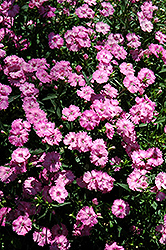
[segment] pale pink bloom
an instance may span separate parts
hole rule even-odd
[[[103,22],[97,22],[96,25],[96,31],[103,34],[104,35],[106,35],[109,31],[110,30],[110,26],[107,24]]]
[[[71,84],[69,85],[75,87],[78,86],[85,86],[86,83],[82,74],[79,75],[75,73],[70,72],[72,73],[69,73],[68,79],[67,82]]]
[[[9,104],[8,100],[8,96],[4,96],[0,94],[0,110],[4,110],[8,108]]]
[[[125,250],[122,246],[118,246],[116,242],[114,242],[114,243],[110,245],[108,244],[106,244],[104,250]]]
[[[79,117],[81,115],[79,107],[74,105],[70,105],[69,108],[64,107],[62,111],[62,115],[61,119],[64,120],[73,121],[77,119],[77,117]]]
[[[59,143],[62,139],[62,135],[59,129],[57,128],[55,129],[53,129],[49,135],[45,135],[45,136],[42,140],[43,143],[47,143],[52,146],[55,145],[59,145]]]
[[[81,117],[79,121],[81,126],[88,130],[93,130],[95,126],[98,126],[100,122],[100,118],[99,117],[96,113],[95,111],[91,110],[85,110],[81,115]]]
[[[103,94],[107,96],[108,97],[112,98],[116,98],[118,94],[118,90],[113,87],[108,83],[109,84],[104,85],[103,88],[104,90],[101,91],[101,94]]]
[[[57,186],[53,186],[49,189],[49,193],[52,199],[53,200],[58,202],[59,203],[64,203],[64,202],[68,195],[68,193],[64,186],[62,185],[55,185]]]
[[[48,35],[49,43],[49,47],[52,49],[58,48],[58,49],[62,47],[64,42],[63,38],[58,34],[54,35],[56,34],[53,32],[52,32]]]
[[[140,81],[144,88],[149,86],[150,85],[154,83],[156,78],[153,71],[147,68],[143,68],[138,72],[138,76],[137,77],[139,81]]]
[[[89,8],[88,4],[84,4],[75,10],[75,14],[80,18],[94,18],[95,12],[90,8]]]
[[[166,173],[164,172],[160,172],[155,178],[155,183],[158,189],[160,190],[161,188],[166,189]]]
[[[0,180],[5,183],[8,183],[15,180],[17,178],[17,174],[14,172],[16,172],[14,167],[2,166],[0,166]]]
[[[155,34],[155,39],[159,41],[160,44],[162,44],[166,43],[166,35],[161,32],[162,31],[157,31]]]
[[[19,217],[12,222],[12,227],[13,231],[15,231],[18,235],[22,235],[25,236],[25,234],[26,234],[30,231],[32,227],[32,223],[30,219],[27,215],[23,216],[20,215]]]
[[[76,133],[74,132],[69,132],[65,137],[63,141],[63,142],[65,145],[69,145],[68,149],[69,148],[71,150],[73,150],[77,148],[77,140]]]
[[[128,176],[127,181],[128,184],[130,189],[134,190],[132,191],[137,191],[141,192],[148,187],[148,183],[147,182],[148,178],[144,175],[148,172],[145,170],[134,169],[134,171]]]
[[[14,150],[12,154],[12,162],[21,163],[22,163],[26,162],[31,155],[28,149],[29,148],[18,148]]]
[[[83,224],[84,225],[92,227],[93,226],[98,223],[97,217],[98,217],[95,213],[92,207],[84,206],[78,213],[76,217],[76,220],[81,221]]]
[[[110,3],[111,2],[101,2],[101,4],[103,8],[103,10],[99,10],[101,15],[105,17],[112,15],[113,15],[114,11],[115,11],[113,7]]]
[[[49,83],[51,80],[51,76],[43,69],[38,69],[36,73],[36,77],[43,83]]]
[[[38,245],[43,247],[44,245],[52,243],[51,242],[52,235],[50,230],[51,229],[49,229],[45,227],[43,227],[41,231],[34,231],[33,235],[33,239],[36,243],[37,242]]]
[[[109,64],[113,57],[109,51],[105,49],[102,50],[98,52],[96,57],[99,61],[101,63],[105,64]]]
[[[134,75],[135,70],[133,69],[133,65],[130,63],[123,62],[123,64],[122,62],[119,66],[121,74],[122,73],[125,75],[131,74]]]
[[[58,249],[62,250],[66,250],[70,248],[71,246],[71,245],[65,235],[59,235],[54,238],[54,242],[50,248],[50,250],[60,250]]]
[[[134,93],[138,92],[140,87],[141,87],[141,84],[139,79],[132,74],[127,74],[123,81],[124,86],[128,89],[129,92]]]
[[[129,213],[130,209],[129,204],[121,199],[118,199],[114,200],[114,201],[111,209],[113,214],[117,217],[119,218],[123,218]]]
[[[83,86],[85,87],[81,87],[80,90],[77,90],[77,95],[82,98],[88,101],[92,100],[91,99],[91,95],[94,94],[94,90],[89,86]]]
[[[94,79],[97,83],[101,84],[107,82],[109,80],[108,73],[106,70],[96,70],[93,74],[93,81]]]
[[[111,139],[113,138],[114,132],[115,134],[114,128],[110,123],[106,123],[105,126],[106,127],[106,131],[105,131],[108,138]]]

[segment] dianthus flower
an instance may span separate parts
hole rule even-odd
[[[90,207],[86,206],[82,208],[78,213],[76,217],[76,221],[77,220],[83,223],[83,225],[89,226],[92,227],[96,224],[98,223],[97,217],[98,217],[95,213],[92,207]]]
[[[85,110],[81,115],[81,117],[79,121],[81,126],[82,127],[88,130],[92,130],[96,127],[94,126],[98,126],[100,122],[100,118],[99,117],[96,113],[95,111],[91,110]]]
[[[102,99],[98,100],[97,99],[93,101],[93,104],[91,105],[91,109],[95,110],[95,111],[99,117],[102,121],[106,119],[110,120],[110,119],[114,118],[114,117],[119,115],[122,111],[122,109],[118,106],[119,102],[117,100],[113,100],[105,98],[104,101]]]
[[[59,145],[59,143],[62,139],[62,135],[59,129],[57,128],[55,129],[53,129],[51,130],[49,135],[45,135],[45,136],[42,140],[43,143],[47,143],[52,146],[55,145]]]
[[[160,172],[155,178],[155,183],[158,189],[160,190],[161,188],[166,189],[166,173],[164,172]]]
[[[135,102],[136,100],[136,105],[132,106],[133,107],[129,110],[129,114],[131,115],[130,119],[136,124],[139,124],[139,122],[146,123],[148,123],[152,121],[152,119],[156,119],[153,117],[155,116],[159,113],[155,112],[155,110],[156,105],[155,102],[152,102],[145,94],[145,98],[141,97],[143,98],[136,97]]]
[[[63,142],[65,145],[69,145],[68,149],[69,148],[71,150],[75,150],[77,147],[77,140],[76,133],[74,132],[69,132],[64,138]]]
[[[88,101],[92,100],[91,99],[91,95],[94,94],[94,90],[89,86],[83,86],[85,87],[81,87],[80,90],[77,90],[77,95],[82,98]]]
[[[141,36],[139,36],[134,33],[128,33],[126,36],[128,42],[127,45],[128,46],[132,48],[138,48],[141,44],[140,40],[139,42],[140,37]]]
[[[12,154],[12,162],[18,163],[22,163],[26,162],[31,155],[28,149],[29,148],[18,148],[14,150]]]
[[[116,242],[114,242],[114,243],[110,245],[108,244],[106,244],[104,250],[125,250],[122,246],[118,246]]]
[[[157,31],[155,34],[155,39],[159,41],[160,44],[162,44],[166,43],[166,35],[161,32],[162,31]]]
[[[99,61],[101,63],[105,64],[109,64],[113,57],[109,51],[105,49],[102,50],[98,52],[96,57]]]
[[[51,242],[52,235],[50,230],[51,229],[49,229],[45,227],[43,227],[40,232],[38,229],[38,231],[34,231],[33,236],[33,240],[38,243],[38,245],[43,247],[44,245],[52,243]]]
[[[17,119],[13,121],[11,127],[13,128],[10,131],[8,140],[9,138],[10,143],[18,147],[23,146],[28,140],[28,134],[29,136],[28,132],[30,131],[30,127],[31,127],[30,123],[26,121],[22,122],[22,119]]]
[[[52,49],[58,48],[58,49],[62,47],[64,42],[63,38],[58,34],[54,35],[56,34],[53,32],[51,32],[48,36],[49,41],[48,44],[49,42],[49,47]]]
[[[51,78],[50,75],[47,73],[48,72],[43,69],[38,69],[36,73],[36,77],[43,83],[49,83],[51,80]]]
[[[20,85],[19,89],[22,93],[21,92],[21,97],[28,97],[33,96],[37,97],[39,93],[39,91],[36,87],[35,89],[35,85],[31,83],[27,82],[24,82],[24,83]]]
[[[127,183],[128,183],[130,189],[134,191],[138,191],[141,192],[148,187],[148,178],[144,175],[149,172],[145,170],[135,169],[134,170],[132,173],[131,172],[127,179]]]
[[[70,72],[72,73],[69,73],[68,80],[67,81],[70,85],[71,86],[75,87],[78,86],[85,86],[86,83],[82,74],[79,75],[75,73]]]
[[[52,200],[57,201],[59,203],[64,203],[64,202],[68,195],[68,193],[63,184],[59,185],[58,184],[55,186],[51,186],[51,188],[49,190],[50,198],[51,196]]]
[[[119,65],[120,71],[122,74],[126,75],[126,76],[130,74],[130,75],[134,75],[135,70],[133,69],[133,65],[130,63],[122,62],[124,63],[122,63]]]
[[[96,31],[103,34],[104,35],[106,35],[110,30],[110,26],[107,24],[103,22],[97,22],[96,25]]]
[[[72,70],[71,65],[70,67],[70,62],[68,61],[58,61],[60,62],[56,62],[56,63],[52,68],[50,72],[50,77],[51,75],[52,80],[58,81],[60,78],[60,80],[64,80],[68,77]]]
[[[129,213],[130,209],[129,204],[121,199],[118,199],[114,200],[114,201],[111,209],[113,214],[118,218],[123,218]]]
[[[90,172],[88,171],[84,173],[83,178],[83,183],[87,184],[86,185],[86,188],[90,190],[94,190],[99,191],[103,193],[107,193],[111,191],[113,188],[113,182],[116,180],[113,178],[105,172],[94,170],[93,170]]]
[[[6,166],[0,166],[0,180],[5,183],[8,183],[15,180],[17,178],[17,174],[14,172],[16,172],[14,167]]]
[[[70,105],[69,108],[64,107],[62,111],[62,115],[61,119],[64,120],[73,121],[79,117],[81,115],[79,107],[74,105]]]
[[[63,186],[71,184],[74,180],[75,177],[71,170],[63,170],[61,171],[60,171],[57,173],[56,174],[54,177],[54,181],[56,185],[63,185]]]
[[[111,48],[111,52],[113,56],[114,55],[115,58],[119,60],[122,59],[124,60],[126,58],[127,54],[126,50],[122,47],[124,46],[120,46],[117,44],[113,44]]]
[[[27,108],[25,111],[26,117],[29,123],[31,124],[35,124],[41,121],[41,120],[43,121],[47,121],[46,114],[44,111],[39,108],[33,108],[29,110]]]
[[[97,140],[93,141],[91,148],[90,159],[91,163],[95,164],[93,165],[104,167],[108,161],[108,152],[106,148],[106,144],[103,139],[95,139]]]
[[[111,33],[108,37],[106,43],[106,45],[109,45],[111,46],[110,49],[113,47],[111,45],[114,45],[115,43],[115,45],[119,43],[123,43],[124,42],[124,38],[123,38],[122,34],[117,33],[115,34]]]
[[[93,74],[93,80],[94,80],[98,83],[100,84],[105,83],[109,80],[108,74],[109,75],[107,71],[105,70],[96,70]]]
[[[132,134],[133,135],[135,136],[135,134],[136,134],[134,129],[135,127],[133,123],[127,119],[125,118],[121,118],[123,119],[118,119],[116,125],[117,129],[117,133],[120,135],[122,135],[122,137],[126,137],[130,138]]]
[[[58,237],[57,235],[51,243],[51,245],[49,249],[52,250],[57,250],[55,249],[60,250],[66,250],[70,248],[71,246],[71,245],[65,235],[58,235]]]
[[[37,193],[42,191],[42,186],[41,182],[39,182],[36,178],[32,177],[29,177],[24,181],[23,186],[23,192],[24,190],[25,194],[32,195],[33,195],[33,196],[37,194]]]
[[[75,14],[80,18],[94,18],[95,12],[90,8],[89,8],[88,4],[84,4],[75,10]]]
[[[113,87],[108,83],[109,84],[104,85],[103,88],[104,90],[101,91],[101,94],[106,95],[107,98],[116,98],[118,95],[118,90]]]
[[[29,4],[29,8],[31,8],[31,9],[35,7],[39,8],[44,2],[49,1],[47,0],[37,0],[39,1],[34,0],[30,0]]]
[[[86,47],[90,47],[91,45],[91,41],[89,35],[90,33],[91,35],[92,30],[88,29],[87,29],[83,26],[75,26],[71,29],[73,30],[67,30],[67,31],[64,36],[65,40],[66,40],[66,44],[67,48],[71,51],[78,51],[82,48]]]
[[[62,165],[60,161],[60,154],[55,151],[56,152],[52,151],[54,152],[48,152],[45,157],[44,160],[44,162],[42,164],[48,171],[53,172],[57,172],[60,168],[61,164]]]
[[[135,93],[139,91],[139,90],[142,85],[140,82],[140,80],[132,74],[127,74],[123,81],[124,86],[128,89],[128,91],[132,92],[130,93]]]
[[[107,122],[105,125],[106,129],[106,134],[109,139],[112,139],[114,134],[115,133],[114,128],[111,124]]]
[[[114,11],[115,11],[112,5],[108,2],[102,2],[101,4],[103,8],[103,10],[99,10],[101,15],[105,17],[112,15],[113,15]]]
[[[20,215],[19,217],[12,222],[12,227],[13,231],[15,231],[18,235],[22,235],[25,236],[25,234],[26,234],[30,231],[32,227],[32,223],[30,219],[27,215],[23,216]]]
[[[143,88],[146,88],[147,87],[155,82],[155,78],[156,78],[153,71],[147,68],[143,68],[138,72],[138,76],[137,77],[139,81],[140,81]]]

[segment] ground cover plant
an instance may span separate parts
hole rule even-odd
[[[164,249],[166,242],[166,211],[165,207],[166,191],[166,80],[166,1],[117,0],[113,1],[87,0],[37,0],[23,1],[6,0],[0,2],[0,152],[0,222],[1,226],[0,243],[1,249],[48,249],[52,250],[81,249],[89,248],[102,250],[125,249]]]

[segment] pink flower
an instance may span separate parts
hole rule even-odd
[[[74,105],[70,105],[69,108],[63,108],[62,113],[62,118],[60,119],[64,120],[73,121],[76,119],[77,119],[77,117],[81,115],[79,107],[78,107]]]
[[[76,220],[81,221],[83,224],[84,225],[92,227],[93,226],[98,223],[97,217],[98,217],[95,213],[92,207],[91,207],[86,206],[82,208],[78,213],[76,217]]]
[[[64,203],[65,200],[68,195],[68,193],[64,186],[62,185],[55,185],[57,186],[53,186],[49,189],[49,193],[52,199],[53,200],[58,202],[59,203]]]
[[[34,231],[33,236],[33,240],[38,243],[38,245],[43,247],[44,245],[49,244],[51,243],[52,233],[51,235],[50,229],[49,229],[45,227],[44,228],[43,226],[42,231]]]
[[[103,22],[97,22],[96,25],[96,31],[103,34],[104,35],[106,35],[109,31],[110,30],[110,26],[107,24]]]
[[[25,236],[25,234],[26,234],[30,231],[32,227],[32,223],[30,219],[27,215],[23,216],[20,215],[19,217],[12,222],[12,227],[13,231],[15,231],[18,235],[22,235]]]
[[[158,189],[160,190],[161,188],[166,189],[166,173],[164,172],[160,172],[155,178],[155,183]]]
[[[111,209],[113,214],[118,218],[123,218],[128,214],[130,209],[129,204],[121,199],[118,199],[114,200],[114,201]]]
[[[58,48],[58,49],[62,47],[64,42],[63,38],[58,34],[54,35],[56,34],[53,32],[52,32],[48,35],[49,43],[49,47],[52,49]]]
[[[77,95],[82,98],[88,101],[92,100],[91,99],[91,95],[94,94],[94,90],[89,86],[83,86],[85,87],[81,87],[80,90],[77,90]]]
[[[132,191],[137,191],[141,192],[148,187],[148,183],[147,182],[148,178],[144,175],[148,172],[145,170],[134,169],[134,171],[128,176],[127,181],[128,184],[130,189],[134,190]]]
[[[96,70],[93,74],[93,78],[97,83],[101,84],[107,82],[109,80],[108,73],[106,70]]]
[[[110,245],[108,244],[106,244],[104,250],[125,250],[122,246],[118,246],[116,242],[114,242],[114,243]]]
[[[12,154],[12,162],[21,163],[22,163],[26,162],[31,155],[28,149],[29,148],[18,148],[14,150]]]
[[[95,126],[98,126],[100,121],[99,117],[96,113],[95,111],[91,110],[85,110],[81,115],[81,117],[79,121],[81,126],[88,130],[93,130]]]
[[[26,194],[33,195],[33,196],[37,194],[37,193],[42,191],[42,186],[41,182],[40,182],[35,178],[33,177],[29,177],[24,181],[23,185],[23,189]]]

